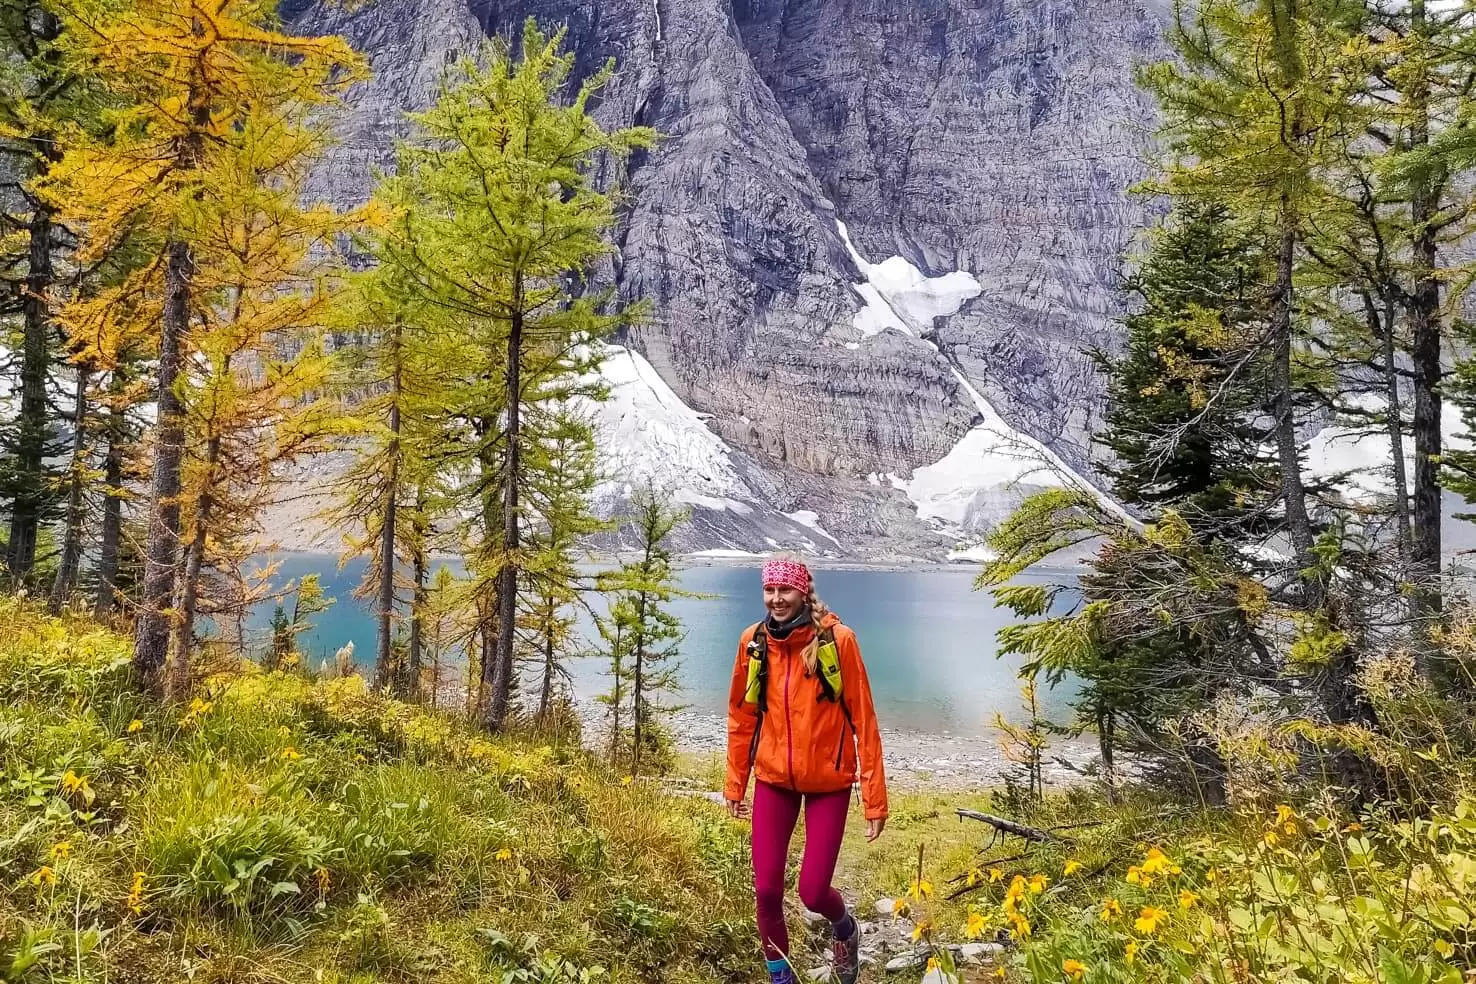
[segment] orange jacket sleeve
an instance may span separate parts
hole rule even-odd
[[[728,801],[742,801],[745,797],[750,774],[750,753],[758,719],[757,706],[746,703],[748,664],[747,646],[754,633],[754,628],[744,631],[740,640],[731,684],[728,705],[728,731],[726,779],[724,795]]]
[[[866,820],[883,819],[888,816],[888,800],[881,738],[869,681],[854,632],[837,633],[837,646],[840,656],[845,698],[855,726],[858,754],[860,787]]]

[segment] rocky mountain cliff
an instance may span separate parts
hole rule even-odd
[[[1086,475],[1099,390],[1083,348],[1111,342],[1115,284],[1145,207],[1125,190],[1143,176],[1151,109],[1131,82],[1134,63],[1164,56],[1152,0],[371,0],[354,8],[312,0],[283,0],[282,14],[297,31],[341,33],[369,56],[375,77],[351,93],[336,152],[315,177],[314,191],[343,205],[362,200],[405,129],[403,112],[429,103],[444,64],[495,34],[514,34],[527,16],[566,27],[582,73],[615,58],[619,69],[598,110],[605,125],[653,125],[664,141],[605,179],[627,197],[615,261],[607,272],[625,296],[651,298],[657,316],[626,340],[624,398],[605,411],[602,427],[627,436],[615,457],[624,474],[662,476],[698,511],[687,547],[757,550],[783,543],[836,554],[938,554],[958,538],[985,528],[1032,487],[1065,481],[1066,466]],[[659,427],[644,416],[662,406]]]

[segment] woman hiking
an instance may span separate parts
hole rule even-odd
[[[860,926],[832,884],[853,787],[859,779],[869,842],[881,835],[888,813],[881,742],[868,681],[855,635],[818,598],[810,570],[796,558],[781,555],[762,567],[763,598],[769,617],[745,631],[740,640],[730,694],[725,798],[730,814],[738,819],[751,814],[757,921],[772,984],[795,984],[783,907],[788,849],[802,806],[805,814],[805,846],[798,888],[804,906],[830,920],[833,929],[835,975],[842,984],[855,984],[859,971]],[[756,779],[751,812],[744,802],[750,772]]]

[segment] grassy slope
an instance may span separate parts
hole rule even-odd
[[[206,681],[201,701],[184,708],[147,707],[126,689],[127,642],[81,623],[64,624],[0,600],[0,975],[9,980],[156,981],[611,981],[739,979],[752,969],[752,916],[743,833],[705,802],[666,798],[655,790],[621,785],[574,753],[486,741],[446,720],[367,694],[358,679],[321,683],[242,670]]]

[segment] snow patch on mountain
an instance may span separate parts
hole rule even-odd
[[[837,230],[854,263],[866,279],[865,283],[852,285],[865,303],[855,319],[855,326],[863,335],[870,336],[889,329],[910,335],[919,335],[931,329],[935,318],[955,315],[966,302],[982,294],[982,287],[973,275],[963,271],[953,272],[937,277],[928,277],[903,257],[894,256],[879,264],[872,264],[864,259],[854,245],[844,222],[837,220]]]
[[[1361,427],[1333,424],[1322,429],[1305,444],[1304,481],[1331,482],[1349,502],[1369,505],[1393,495],[1393,449],[1387,432],[1382,425]],[[1459,407],[1446,403],[1442,413],[1442,445],[1447,450],[1468,450],[1473,446],[1466,434]],[[1356,409],[1369,413],[1381,413],[1388,404],[1378,396],[1368,396],[1356,403]],[[1414,469],[1414,440],[1407,433],[1403,443],[1406,473],[1412,479]]]
[[[728,446],[708,428],[699,414],[684,403],[642,355],[626,348],[611,347],[599,371],[609,390],[609,399],[591,408],[603,462],[612,478],[600,485],[595,501],[606,504],[629,495],[633,489],[650,483],[679,502],[696,507],[745,515],[752,514],[754,495],[733,467]]]
[[[1069,485],[1092,493],[1106,506],[1127,519],[1127,514],[1073,471],[1048,447],[1009,426],[982,394],[950,363],[951,371],[983,419],[938,462],[915,470],[910,481],[890,475],[884,477],[895,487],[902,489],[916,506],[918,518],[963,531],[985,530],[1006,518],[1025,497],[1039,489]],[[932,329],[934,318],[951,316],[983,291],[977,279],[965,270],[929,278],[902,257],[893,257],[879,264],[869,263],[856,249],[843,222],[837,221],[839,235],[867,283],[852,285],[866,304],[856,316],[856,328],[867,336],[889,329],[917,337]],[[872,475],[867,480],[879,485],[881,476]],[[935,344],[922,338],[922,343],[937,351]]]

